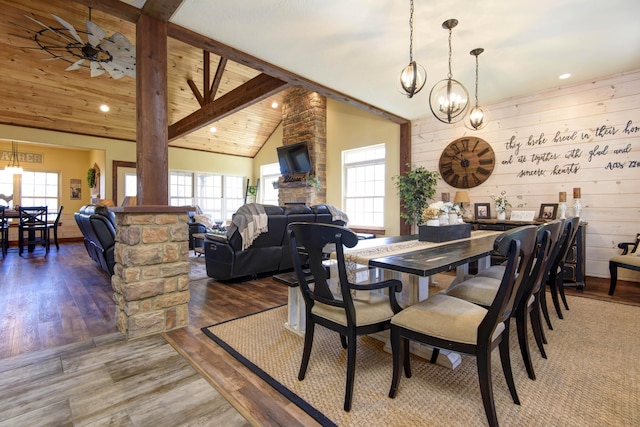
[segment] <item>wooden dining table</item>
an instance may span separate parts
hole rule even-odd
[[[5,220],[7,218],[9,227],[19,227],[20,212],[14,209],[5,209]],[[57,217],[57,211],[54,216],[54,218],[50,218],[50,214],[48,212],[47,219],[47,224],[52,225],[54,224]],[[35,249],[33,245],[28,245],[28,251],[31,252]],[[58,227],[62,224],[59,220]],[[31,237],[28,239],[31,240]]]

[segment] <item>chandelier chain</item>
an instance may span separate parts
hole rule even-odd
[[[475,106],[477,109],[478,105],[478,55],[475,55],[476,68],[475,83],[475,98],[476,104]]]
[[[452,71],[451,73],[452,65],[452,30],[453,29],[449,28],[449,34],[448,41],[449,47],[448,68],[448,76],[447,74],[448,79],[452,79]]]
[[[410,17],[409,21],[410,27],[410,39],[409,50],[410,58],[409,62],[412,63],[413,61],[413,52],[412,54],[413,48],[413,17],[414,5],[413,0],[410,0]]]

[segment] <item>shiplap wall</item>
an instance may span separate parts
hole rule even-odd
[[[570,85],[486,106],[490,112],[490,123],[479,131],[468,130],[463,124],[445,125],[429,115],[412,123],[412,163],[437,171],[440,154],[446,145],[458,137],[474,135],[491,143],[497,159],[494,172],[485,183],[469,190],[472,207],[474,203],[491,203],[490,195],[505,191],[514,209],[539,211],[541,203],[558,203],[560,191],[567,192],[567,216],[573,216],[573,187],[581,188],[583,210],[580,218],[587,223],[586,254],[586,272],[588,276],[609,277],[608,258],[619,253],[617,242],[632,241],[640,230],[640,70],[582,83]],[[620,279],[640,281],[640,273],[620,269]],[[440,179],[437,194],[450,191],[452,200],[456,190]],[[555,174],[553,170],[561,170],[565,173]]]

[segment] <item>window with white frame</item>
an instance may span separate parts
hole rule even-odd
[[[124,173],[124,197],[137,197],[137,177],[136,173]]]
[[[244,177],[205,173],[181,172],[172,171],[170,175],[170,205],[177,206],[197,205],[202,209],[203,213],[209,215],[214,221],[223,221],[230,220],[233,214],[244,202],[245,181]]]
[[[272,164],[262,165],[260,168],[261,195],[260,199],[262,204],[277,205],[279,204],[279,190],[274,187],[274,183],[277,182],[281,174],[280,170],[279,163],[274,163]]]
[[[384,224],[385,169],[385,144],[376,145],[343,151],[343,162],[344,202],[345,212],[349,218],[349,226],[354,227],[383,228]]]
[[[193,181],[193,173],[189,172],[183,172],[171,171],[169,177],[169,198],[171,206],[190,206],[194,204]]]
[[[47,206],[49,211],[57,211],[59,204],[59,173],[55,172],[23,171],[21,181],[21,197],[20,204],[23,206]]]
[[[195,176],[195,205],[199,206],[203,212],[215,220],[223,220],[223,195],[222,186],[223,176],[218,174],[213,174],[197,173]]]
[[[12,197],[14,192],[13,188],[13,174],[9,172],[5,172],[4,170],[0,169],[0,195],[5,198],[9,198]],[[4,199],[0,199],[0,206],[13,206],[13,200],[9,201]]]
[[[224,190],[225,210],[224,214],[226,219],[231,219],[232,214],[241,206],[244,204],[245,181],[244,177],[234,176],[224,176]]]

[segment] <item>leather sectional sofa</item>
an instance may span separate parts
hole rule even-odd
[[[289,270],[293,268],[287,233],[287,225],[293,222],[317,222],[344,225],[343,221],[334,221],[327,205],[308,206],[300,205],[291,205],[283,207],[268,205],[263,205],[268,218],[268,231],[260,234],[247,249],[242,250],[242,239],[237,229],[231,236],[208,233],[204,243],[207,275],[218,280],[230,280],[253,276],[263,273],[272,273]]]
[[[103,205],[86,205],[73,215],[84,237],[84,244],[90,257],[105,271],[113,276],[115,261],[114,257],[116,225],[115,224],[115,216],[113,212],[109,211],[108,207]]]

